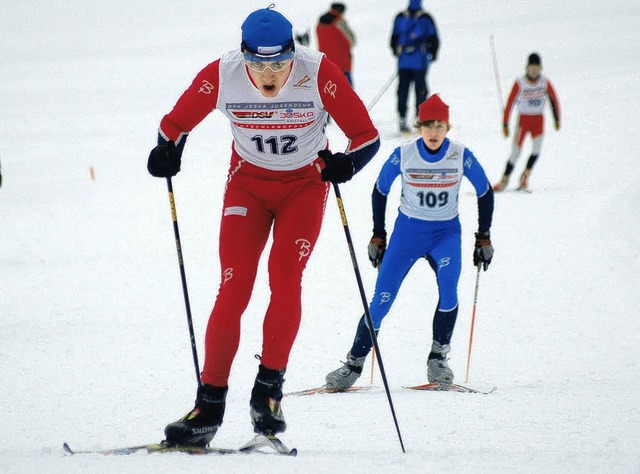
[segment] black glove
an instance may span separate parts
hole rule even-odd
[[[369,258],[374,268],[379,268],[387,246],[386,238],[374,235],[371,240],[368,246],[368,252]]]
[[[330,181],[337,184],[349,181],[355,173],[355,167],[351,158],[347,155],[343,153],[333,153],[329,150],[321,150],[317,155],[325,162],[326,166],[322,171],[321,174],[323,181]]]
[[[168,141],[168,142],[158,145],[151,150],[148,160],[147,168],[151,176],[168,178],[174,176],[180,171],[181,163],[181,158],[180,154],[177,150],[173,141]]]
[[[489,264],[491,263],[494,252],[490,239],[490,232],[484,232],[482,233],[475,233],[476,240],[475,243],[475,247],[473,257],[474,266],[478,267],[481,263],[485,272],[488,268]]]

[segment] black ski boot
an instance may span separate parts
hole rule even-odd
[[[267,435],[286,431],[286,424],[281,407],[281,401],[283,397],[282,388],[284,381],[284,374],[286,369],[278,370],[273,370],[260,365],[251,394],[250,407],[250,414],[255,433]]]
[[[228,387],[216,387],[209,385],[201,385],[198,389],[197,396],[194,409],[181,419],[166,426],[165,431],[166,442],[170,444],[189,446],[205,447],[211,442],[222,422],[225,409]]]

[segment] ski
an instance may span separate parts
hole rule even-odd
[[[159,453],[170,453],[174,452],[197,455],[208,454],[238,454],[241,450],[224,448],[168,445],[160,443],[154,443],[145,445],[98,450],[76,450],[71,448],[68,443],[64,443],[63,448],[64,452],[71,455],[93,454],[97,454],[105,456],[116,456],[131,455],[140,452],[145,452],[146,454]]]
[[[91,450],[76,450],[71,448],[67,442],[63,443],[63,451],[70,455],[97,454],[105,456],[113,456],[130,455],[141,452],[148,454],[159,453],[181,453],[195,455],[202,455],[215,454],[219,455],[236,454],[246,454],[257,453],[290,456],[297,456],[297,448],[289,449],[278,437],[271,435],[256,435],[254,438],[237,449],[230,448],[210,447],[186,446],[169,444],[165,442],[127,447],[121,447],[109,449]]]
[[[495,391],[498,387],[494,387],[489,391],[483,391],[457,384],[448,383],[442,383],[434,382],[420,385],[403,387],[403,388],[412,390],[431,391],[446,391],[462,393],[472,393],[489,394]]]
[[[71,455],[82,454],[99,454],[107,456],[112,455],[128,455],[136,453],[140,451],[147,450],[151,449],[151,448],[160,446],[160,444],[152,444],[118,448],[99,450],[76,450],[71,448],[68,443],[64,442],[63,445],[63,451],[67,454]]]
[[[491,393],[497,389],[497,387],[493,387],[490,391],[483,391],[457,384],[433,383],[429,383],[413,386],[403,386],[404,389],[428,391],[448,391],[462,393],[476,393],[487,394]],[[374,386],[356,386],[345,389],[336,389],[328,388],[323,386],[300,391],[296,391],[285,394],[285,396],[302,396],[320,394],[326,394],[345,393],[370,390]]]
[[[295,448],[290,449],[277,437],[274,435],[267,435],[258,434],[254,438],[239,449],[239,452],[243,453],[260,452],[268,453],[271,452],[279,455],[292,456],[297,456],[297,449]],[[264,447],[271,451],[263,451]]]
[[[374,386],[359,386],[351,387],[344,389],[328,388],[324,386],[304,390],[286,393],[285,396],[300,396],[320,394],[326,394],[345,393],[370,390]]]

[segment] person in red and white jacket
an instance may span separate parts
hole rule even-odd
[[[336,64],[346,76],[351,84],[353,84],[352,73],[352,49],[356,44],[356,37],[344,17],[346,6],[342,3],[332,3],[329,11],[321,16],[316,27],[316,33],[319,51],[324,53],[328,59]]]
[[[281,406],[285,370],[301,321],[301,285],[302,275],[320,232],[330,183],[342,183],[349,180],[373,158],[380,145],[379,135],[364,105],[338,67],[317,51],[294,43],[291,22],[270,7],[252,12],[243,23],[241,48],[229,52],[202,69],[168,114],[160,122],[157,145],[149,155],[147,167],[151,175],[168,179],[180,172],[182,152],[189,132],[216,108],[229,119],[233,138],[220,230],[219,246],[221,282],[205,335],[205,358],[194,409],[165,428],[166,442],[180,445],[206,446],[213,438],[223,420],[231,366],[239,346],[241,317],[249,303],[261,255],[269,238],[273,237],[268,264],[270,300],[263,323],[263,342],[258,371],[250,400],[250,416],[256,433],[273,435],[287,429]],[[346,153],[330,151],[325,129],[329,114],[349,140]]]
[[[509,129],[508,124],[512,108],[515,104],[518,112],[518,126],[513,138],[512,150],[503,175],[500,181],[493,186],[494,191],[502,191],[507,187],[510,175],[521,153],[523,143],[526,135],[530,133],[533,141],[532,150],[525,169],[521,175],[518,190],[528,190],[528,182],[531,172],[540,153],[544,136],[544,110],[547,98],[549,101],[554,119],[555,130],[560,130],[560,105],[557,94],[549,79],[541,74],[541,59],[537,53],[531,53],[528,58],[525,75],[516,80],[511,90],[503,115],[503,134],[505,138],[509,136]]]

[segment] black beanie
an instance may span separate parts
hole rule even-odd
[[[531,53],[528,58],[527,66],[528,65],[541,65],[541,61],[540,56],[536,53]]]

